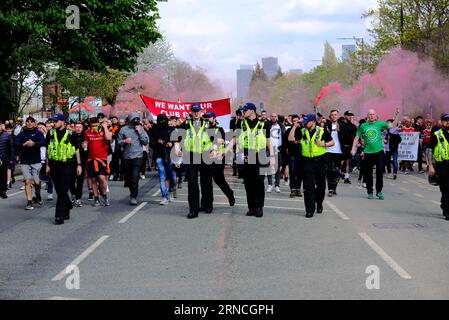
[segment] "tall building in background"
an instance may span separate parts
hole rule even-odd
[[[250,91],[250,87],[253,73],[254,67],[253,65],[241,65],[239,70],[237,70],[237,98],[242,99],[248,99],[249,97]]]
[[[267,58],[262,58],[262,68],[268,77],[269,79],[273,79],[276,75],[279,69],[278,58],[276,57],[265,57]]]
[[[342,59],[343,61],[347,61],[349,60],[352,53],[356,51],[356,45],[342,45]]]

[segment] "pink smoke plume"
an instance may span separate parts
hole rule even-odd
[[[208,77],[200,70],[194,69],[184,62],[176,66],[175,72],[171,73],[161,71],[147,72],[141,71],[129,77],[120,90],[111,112],[120,117],[125,117],[131,112],[148,112],[148,110],[140,99],[141,94],[154,98],[171,101],[197,101],[221,99],[225,97],[218,85],[212,83]]]
[[[364,74],[352,88],[345,89],[338,83],[333,83],[324,88],[315,102],[315,108],[321,101],[324,105],[333,97],[338,98],[340,104],[355,111],[359,116],[364,117],[369,109],[374,109],[378,112],[381,119],[391,118],[398,107],[402,115],[413,116],[421,115],[427,118],[438,117],[441,113],[449,111],[446,104],[449,99],[449,81],[435,67],[431,59],[421,60],[417,54],[397,48],[391,51],[379,64],[374,75]]]

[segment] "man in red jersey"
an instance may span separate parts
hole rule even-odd
[[[103,197],[103,202],[104,206],[110,206],[107,194],[107,176],[109,175],[108,156],[108,152],[109,144],[112,138],[112,134],[109,130],[106,122],[104,122],[100,125],[99,119],[95,117],[90,119],[89,124],[89,128],[85,133],[85,137],[83,147],[88,149],[88,157],[86,170],[89,178],[92,179],[92,186],[95,198],[93,206],[100,206],[99,195],[99,185],[100,185]]]

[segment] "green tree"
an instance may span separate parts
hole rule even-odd
[[[259,81],[268,81],[268,78],[265,72],[262,68],[259,63],[257,63],[253,72],[252,78],[252,82]]]
[[[362,54],[367,58],[369,70],[373,71],[383,56],[396,46],[401,46],[405,49],[415,52],[424,57],[431,57],[439,68],[449,74],[449,0],[378,0],[378,8],[369,10],[362,16],[365,18],[370,18],[373,22],[369,32],[373,40],[373,46],[368,46],[361,52],[356,52],[356,57],[359,61]]]
[[[0,77],[0,100],[2,104],[0,111],[0,116],[4,116],[17,111],[17,106],[12,101],[18,90],[15,80],[24,61],[36,61],[31,66],[38,68],[48,63],[52,63],[67,67],[99,71],[104,70],[107,66],[119,70],[131,70],[135,68],[137,55],[150,43],[160,38],[156,23],[159,18],[156,0],[75,0],[70,2],[71,5],[77,5],[80,10],[80,30],[67,29],[66,22],[69,15],[65,11],[68,4],[66,0],[49,0],[44,2],[39,0],[4,0],[0,5],[0,31],[3,37],[0,43]]]

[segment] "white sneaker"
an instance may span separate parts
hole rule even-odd
[[[47,200],[50,201],[54,200],[53,199],[53,194],[50,194],[50,192],[47,196]]]
[[[22,191],[25,190],[25,186],[23,186],[19,189]]]
[[[280,187],[276,187],[275,189],[276,193],[281,193]]]
[[[170,193],[169,196],[169,202],[174,202],[175,201],[174,194],[175,193]]]
[[[141,175],[141,180],[145,180],[146,179],[145,175]]]
[[[161,207],[162,206],[169,204],[169,202],[167,198],[163,198],[163,199],[160,203]]]
[[[284,180],[284,185],[287,186],[291,185],[290,184],[289,180],[285,181]]]
[[[273,189],[273,186],[270,185],[269,184],[266,192],[269,193],[271,193]]]

